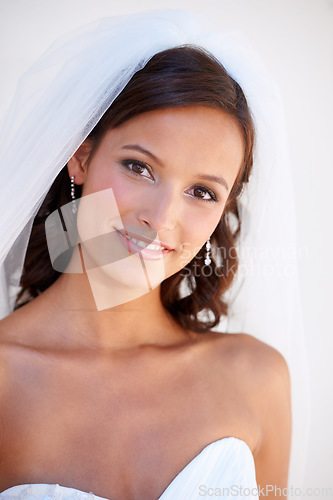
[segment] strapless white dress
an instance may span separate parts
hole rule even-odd
[[[187,465],[180,471],[158,499],[146,499],[150,500],[198,500],[214,498],[220,498],[232,500],[259,500],[257,486],[254,459],[250,448],[244,441],[234,437],[226,437],[209,444]],[[116,498],[108,499],[65,486],[44,484],[26,484],[12,487],[0,493],[0,500],[26,499],[43,500],[116,500]]]

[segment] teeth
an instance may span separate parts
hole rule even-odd
[[[148,249],[156,251],[157,250],[161,250],[165,248],[163,247],[161,247],[157,245],[151,244],[148,246],[147,247]]]
[[[135,239],[135,238],[128,236],[127,235],[128,239],[129,239],[136,244],[141,247],[144,248],[146,245],[143,241]]]
[[[137,240],[137,239],[128,235],[126,235],[127,238],[142,248],[146,248],[153,251],[162,250],[166,248],[158,245],[153,244],[149,244],[147,247],[147,244],[141,240]]]

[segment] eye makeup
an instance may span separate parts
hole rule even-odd
[[[120,162],[122,166],[126,168],[130,173],[136,176],[146,178],[150,180],[155,180],[150,166],[144,162],[138,160],[130,159],[125,159]],[[194,198],[200,201],[209,202],[218,202],[219,200],[215,193],[211,189],[207,187],[202,185],[196,184],[187,189],[185,192]],[[144,175],[144,171],[148,173],[148,175]],[[190,194],[189,191],[193,191],[193,194]],[[204,197],[207,195],[210,197],[208,198]]]

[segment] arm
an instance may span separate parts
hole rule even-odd
[[[255,459],[258,487],[264,488],[262,498],[286,498],[287,489],[291,439],[291,411],[289,371],[285,360],[279,352],[267,346],[267,350],[264,364],[260,363],[260,380],[256,381],[260,383],[258,406],[258,416],[261,422],[262,432],[261,441],[255,451]]]

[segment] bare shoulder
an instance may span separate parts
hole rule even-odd
[[[222,376],[226,373],[230,374],[234,392],[241,400],[246,402],[249,413],[256,423],[257,435],[253,449],[257,470],[259,483],[280,484],[285,484],[288,470],[291,436],[291,398],[289,370],[286,360],[278,350],[251,335],[250,334],[223,334],[220,338],[214,334],[216,340],[212,356],[227,368],[221,369]],[[275,476],[271,474],[273,470],[277,471]]]
[[[223,358],[230,364],[237,368],[237,372],[241,375],[247,374],[251,376],[249,381],[255,382],[259,380],[263,381],[271,382],[276,379],[289,385],[289,372],[287,363],[284,357],[278,350],[264,342],[249,334],[241,333],[231,333],[223,334],[215,332],[210,332],[212,343],[211,355],[219,359]]]
[[[8,375],[12,365],[19,357],[19,353],[22,348],[22,337],[19,332],[23,330],[23,326],[18,330],[15,319],[11,318],[16,315],[13,313],[0,321],[0,405],[2,404],[8,383],[9,379]]]
[[[12,348],[14,338],[12,337],[10,329],[5,326],[8,322],[6,318],[0,321],[0,461],[3,456],[5,432],[6,427],[5,422],[4,412],[7,405],[8,395],[10,391],[9,376],[10,369],[9,368]]]
[[[239,333],[241,334],[228,334],[231,349],[234,354],[233,360],[237,362],[238,366],[247,370],[251,368],[254,377],[269,377],[270,380],[277,378],[288,382],[289,378],[289,370],[285,359],[279,351],[273,347],[249,334]]]
[[[30,330],[28,317],[19,310],[0,320],[0,412],[2,406],[13,393],[11,384],[20,377],[21,373],[20,367],[28,355],[33,352],[34,340]]]
[[[234,387],[248,402],[257,416],[263,433],[269,422],[273,423],[280,411],[282,418],[290,419],[290,379],[288,365],[283,355],[276,349],[251,335],[242,333],[228,334],[212,333],[211,337],[213,341],[210,351],[211,362],[220,367],[222,377],[225,373],[231,374]]]
[[[0,320],[0,345],[13,344],[22,342],[24,338],[29,330],[29,325],[33,316],[30,312],[31,307],[31,303],[29,303],[24,306],[15,310],[5,317]]]
[[[241,378],[243,383],[247,385],[249,390],[253,396],[255,405],[259,408],[266,403],[268,403],[272,397],[278,398],[279,394],[289,394],[290,388],[290,382],[288,365],[284,357],[278,350],[271,346],[248,334],[231,334],[229,339],[230,345],[230,361],[234,364],[235,370]]]
[[[46,343],[47,338],[44,334],[46,328],[50,329],[54,322],[50,320],[49,308],[38,307],[39,296],[37,298],[20,307],[4,318],[0,320],[0,347],[5,348],[16,348],[25,349],[42,348]]]

